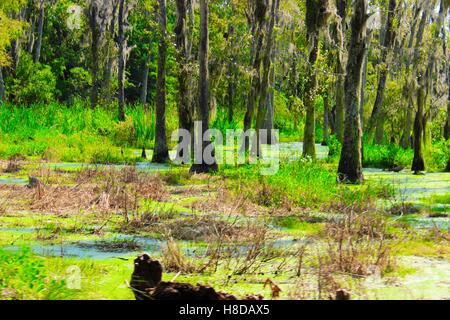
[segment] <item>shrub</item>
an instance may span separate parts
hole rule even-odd
[[[12,81],[12,83],[8,83],[7,91],[16,103],[22,104],[43,103],[49,103],[54,100],[54,99],[57,94],[56,84],[57,80],[55,75],[53,73],[50,66],[37,63],[33,63],[30,55],[24,54],[21,58],[19,65],[16,72],[16,76]]]

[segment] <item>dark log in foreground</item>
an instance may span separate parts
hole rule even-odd
[[[134,270],[130,282],[130,286],[135,296],[136,300],[238,300],[234,295],[221,292],[216,292],[212,287],[200,285],[194,286],[190,284],[183,283],[161,282],[163,269],[160,262],[156,260],[152,260],[148,254],[143,254],[134,259]],[[260,295],[246,296],[246,300],[261,300],[264,298]]]

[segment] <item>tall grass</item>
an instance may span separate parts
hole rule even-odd
[[[26,107],[5,105],[0,108],[0,157],[7,157],[17,154],[41,157],[56,161],[81,162],[99,162],[106,163],[127,162],[135,160],[129,149],[134,148],[150,147],[154,137],[154,120],[152,115],[140,105],[127,109],[127,118],[125,122],[117,122],[115,111],[102,108],[92,109],[79,102],[69,106],[52,103],[48,105],[34,105]]]

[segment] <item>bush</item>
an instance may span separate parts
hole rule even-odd
[[[49,103],[54,100],[54,99],[57,94],[56,84],[57,80],[55,75],[53,73],[50,66],[37,63],[33,63],[31,56],[28,54],[24,54],[21,58],[19,65],[16,72],[16,77],[7,84],[7,92],[12,99],[11,100],[21,104],[44,103]]]

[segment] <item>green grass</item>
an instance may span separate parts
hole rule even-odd
[[[10,252],[0,249],[0,289],[4,299],[42,299],[46,300],[61,299],[66,299],[72,297],[72,292],[66,288],[65,281],[54,276],[49,273],[46,267],[44,259],[32,255],[29,249],[23,249],[17,252]]]
[[[337,170],[335,165],[319,161],[315,162],[304,159],[302,160],[286,163],[282,162],[278,171],[273,175],[263,176],[260,172],[261,168],[257,165],[245,165],[238,167],[221,166],[219,174],[228,179],[232,185],[236,194],[245,195],[254,202],[267,207],[281,207],[287,204],[293,206],[309,208],[319,208],[329,206],[333,204],[368,203],[378,197],[380,192],[380,188],[372,184],[368,183],[367,185],[355,187],[336,184],[336,174]]]
[[[5,158],[18,154],[30,157],[39,157],[54,161],[73,162],[108,163],[120,163],[137,161],[139,154],[132,153],[132,149],[145,147],[151,149],[154,136],[154,117],[140,105],[128,108],[126,121],[121,123],[117,121],[115,110],[109,110],[102,108],[93,109],[87,108],[82,103],[69,106],[52,103],[48,105],[35,105],[24,107],[5,105],[0,109],[0,157]],[[174,130],[177,124],[173,120],[168,122],[168,130]]]

